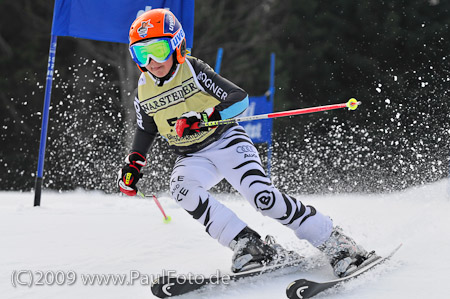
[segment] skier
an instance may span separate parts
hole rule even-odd
[[[178,156],[173,168],[170,181],[170,191],[174,200],[205,227],[207,233],[221,244],[233,250],[232,271],[237,272],[280,263],[299,258],[298,254],[285,250],[268,236],[265,241],[231,210],[219,202],[207,191],[224,178],[241,193],[256,210],[293,230],[297,238],[306,240],[326,254],[337,276],[341,277],[349,274],[372,255],[359,246],[338,227],[334,227],[332,220],[315,209],[286,194],[280,192],[266,175],[257,151],[244,129],[235,123],[211,128],[200,127],[199,122],[233,118],[241,113],[248,107],[248,96],[244,90],[216,73],[205,62],[186,54],[186,40],[183,28],[173,13],[164,9],[153,9],[139,16],[132,24],[129,33],[131,57],[142,72],[138,84],[138,92],[134,103],[137,119],[137,126],[130,153],[125,160],[125,166],[119,171],[117,183],[121,192],[132,197],[137,194],[137,182],[142,175],[141,170],[147,163],[146,155],[158,133],[166,139],[170,147]]]

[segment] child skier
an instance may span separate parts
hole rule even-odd
[[[225,125],[212,128],[199,127],[199,122],[232,118],[242,113],[248,107],[248,96],[241,88],[217,74],[203,61],[186,55],[186,42],[183,28],[173,13],[164,9],[154,9],[144,13],[133,22],[129,32],[131,56],[142,72],[138,84],[138,93],[135,99],[137,126],[131,151],[125,160],[126,164],[119,172],[117,183],[120,191],[130,196],[135,196],[137,192],[136,184],[141,176],[141,168],[147,164],[146,155],[158,132],[165,138],[178,157],[173,167],[170,182],[170,191],[174,200],[205,227],[207,233],[221,244],[233,249],[232,270],[237,272],[285,262],[299,257],[296,253],[289,252],[271,241],[264,242],[258,233],[248,227],[235,213],[215,199],[208,190],[225,178],[233,187],[241,193],[256,210],[293,230],[297,237],[308,241],[327,255],[336,275],[341,277],[349,274],[372,255],[359,246],[338,227],[334,227],[331,219],[310,206],[305,205],[293,197],[282,193],[274,187],[264,170],[257,151],[244,129],[236,124]]]

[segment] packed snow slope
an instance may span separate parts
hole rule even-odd
[[[217,272],[228,273],[232,252],[212,240],[205,232],[203,227],[166,195],[160,195],[160,202],[172,218],[172,223],[164,224],[159,210],[151,199],[130,198],[93,192],[76,191],[67,193],[43,192],[41,207],[33,207],[33,193],[0,192],[0,298],[77,298],[153,298],[148,279],[167,271],[175,271],[179,274],[195,273],[208,276]],[[312,205],[330,216],[352,236],[368,249],[374,249],[380,254],[385,254],[402,242],[403,246],[390,262],[341,287],[328,291],[317,298],[450,298],[449,274],[450,270],[450,205],[448,182],[444,180],[433,184],[396,193],[377,195],[357,195],[297,196],[305,203]],[[181,298],[268,298],[285,298],[285,289],[289,282],[301,277],[321,280],[333,278],[331,268],[319,258],[319,263],[304,273],[274,273],[233,283],[228,286],[210,286],[203,290],[182,296]],[[290,230],[254,211],[241,196],[217,194],[218,198],[249,223],[251,227],[263,234],[273,234],[284,247],[297,250],[305,256],[318,258],[318,251],[305,242],[296,239]],[[113,274],[125,276],[129,280],[121,285],[89,283],[85,280],[96,274],[103,275]],[[132,273],[135,279],[130,283]]]

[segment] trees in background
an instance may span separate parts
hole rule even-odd
[[[250,95],[261,95],[267,90],[269,75],[269,54],[276,52],[276,78],[275,111],[340,102],[356,97],[364,103],[356,112],[339,111],[275,120],[274,179],[287,188],[297,192],[389,191],[446,177],[449,152],[450,112],[447,92],[450,80],[449,53],[450,2],[434,0],[372,1],[358,3],[348,0],[319,1],[315,0],[273,0],[223,1],[197,0],[193,55],[214,66],[217,48],[224,48],[221,74],[243,87]],[[72,189],[78,187],[114,192],[115,173],[128,149],[134,112],[131,97],[139,72],[130,59],[126,45],[60,37],[58,41],[49,128],[48,150],[46,157],[44,186],[53,189]],[[0,3],[0,120],[0,164],[3,170],[0,175],[1,189],[29,190],[33,187],[36,168],[53,4],[43,1],[7,0]],[[171,160],[163,142],[159,139],[150,159],[150,188],[164,191]]]

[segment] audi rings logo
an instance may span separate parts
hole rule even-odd
[[[249,145],[241,145],[237,147],[236,150],[237,153],[244,153],[255,152],[255,148],[253,146]]]
[[[260,210],[267,210],[271,209],[274,205],[275,201],[275,197],[273,192],[270,192],[265,190],[260,192],[255,196],[255,203],[256,207]]]

